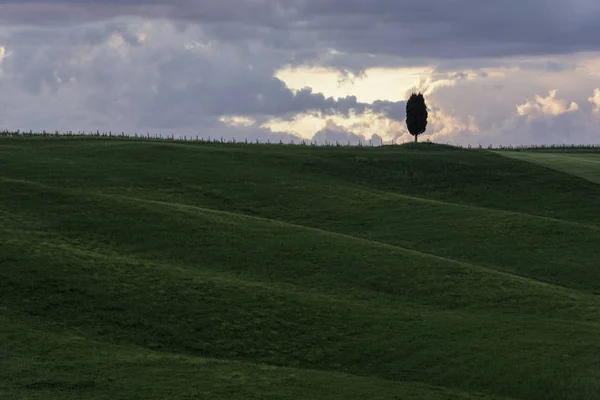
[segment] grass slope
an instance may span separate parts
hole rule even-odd
[[[539,166],[490,153],[433,147],[364,149],[205,145],[124,140],[8,138],[0,140],[0,327],[0,392],[13,397],[162,398],[166,397],[251,398],[432,398],[595,399],[600,392],[600,279],[597,273],[600,245],[600,186]]]
[[[475,395],[423,385],[352,376],[346,374],[277,367],[165,353],[128,345],[115,345],[87,338],[79,332],[65,331],[35,318],[0,312],[0,321],[4,338],[8,338],[12,345],[10,349],[3,349],[0,365],[0,397],[10,399],[84,398],[89,399],[212,399],[216,398],[237,399],[283,399],[287,398],[328,399],[334,398],[361,399],[455,400],[466,399],[477,400],[494,399],[484,395]]]
[[[516,159],[527,161],[580,177],[595,183],[600,183],[600,153],[554,152],[540,152],[504,151],[499,154]]]

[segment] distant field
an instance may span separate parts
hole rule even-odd
[[[0,137],[0,398],[15,399],[436,399],[599,399],[600,387],[600,185],[537,164],[503,156],[491,151],[472,151],[434,145],[359,148],[191,143],[99,138]]]
[[[503,151],[498,153],[515,159],[531,162],[563,172],[584,178],[596,183],[600,183],[600,153],[555,152],[543,152]]]

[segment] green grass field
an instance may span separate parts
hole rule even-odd
[[[600,390],[600,185],[579,177],[487,151],[472,151],[434,145],[352,148],[184,143],[124,139],[0,137],[0,398],[13,399],[487,399],[599,399]]]
[[[499,153],[501,154],[516,159],[532,162],[563,172],[577,176],[591,181],[600,184],[600,152],[588,153],[566,152],[567,153],[557,152],[549,152],[551,153],[542,152],[504,151]]]

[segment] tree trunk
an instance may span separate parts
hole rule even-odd
[[[418,135],[414,135],[415,139],[415,143],[419,142],[418,141]]]

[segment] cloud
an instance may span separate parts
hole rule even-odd
[[[97,2],[74,0],[28,2],[0,1],[0,14],[4,23],[43,25],[71,24],[108,19],[121,16],[135,16],[143,18],[176,20],[191,24],[200,24],[209,29],[212,36],[224,41],[234,42],[257,40],[273,48],[285,49],[305,55],[323,54],[332,48],[353,57],[358,54],[383,56],[390,55],[408,58],[447,58],[451,59],[521,55],[563,54],[584,51],[599,51],[600,44],[596,39],[600,31],[597,21],[600,16],[600,4],[591,0],[573,0],[566,3],[558,3],[545,0],[521,0],[518,7],[508,7],[502,3],[493,4],[476,0],[437,1],[377,0],[366,2],[359,0],[224,0],[217,2],[182,0],[171,2],[152,0],[122,0],[118,2]]]
[[[433,70],[427,76],[422,76],[417,84],[405,91],[404,96],[405,98],[409,98],[412,92],[419,92],[426,96],[430,95],[440,88],[446,86],[455,86],[459,81],[486,77],[485,72],[480,71],[476,74],[471,73],[464,71],[444,73]]]
[[[487,76],[478,77],[477,68],[466,71],[471,78],[457,80],[451,85],[440,85],[427,96],[428,103],[437,108],[448,118],[453,119],[437,126],[428,127],[427,133],[435,140],[454,143],[488,144],[581,143],[600,143],[597,118],[592,111],[595,105],[590,101],[590,91],[597,87],[598,76],[590,66],[595,64],[590,60],[600,59],[597,53],[561,57],[561,64],[567,67],[559,71],[548,71],[542,67],[548,59],[540,59],[540,69],[521,66],[528,60],[519,59],[497,60],[481,69]],[[465,129],[470,125],[478,129]]]
[[[434,0],[413,1],[379,0],[368,2],[357,0],[309,0],[301,2],[296,11],[296,19],[306,21],[309,29],[318,31],[321,37],[333,44],[336,49],[348,53],[391,54],[414,57],[457,58],[472,57],[494,57],[521,54],[547,54],[599,49],[593,37],[599,30],[596,20],[600,13],[600,5],[588,0],[578,0],[562,4],[540,0],[526,0],[519,3],[519,7],[506,7],[503,3],[491,4],[475,0],[460,0],[449,2],[442,2]]]
[[[329,119],[330,120],[326,120],[325,125],[322,129],[315,133],[311,140],[319,144],[329,144],[352,145],[368,145],[379,146],[383,143],[383,138],[377,134],[372,134],[370,138],[366,139],[364,135],[353,132]]]
[[[326,120],[324,127],[313,136],[312,141],[319,143],[331,143],[333,144],[338,143],[344,145],[348,144],[357,145],[366,141],[365,137],[352,132],[343,127],[336,124],[331,120]]]
[[[372,134],[371,138],[370,139],[370,144],[371,142],[373,146],[379,146],[383,145],[384,139],[383,137],[377,134]]]
[[[368,107],[376,113],[380,114],[392,120],[399,121],[404,121],[406,114],[406,101],[400,101],[396,102],[388,101],[377,100]]]
[[[514,116],[501,121],[494,130],[491,130],[486,137],[486,142],[492,142],[496,144],[538,144],[542,143],[547,144],[580,144],[599,143],[599,137],[597,127],[597,121],[593,120],[592,115],[583,113],[580,109],[579,111],[565,113],[537,118],[533,119],[522,116]]]
[[[538,95],[535,96],[535,100],[526,102],[516,106],[518,115],[534,118],[547,115],[556,116],[566,113],[577,111],[579,108],[578,104],[574,102],[569,103],[565,100],[556,97],[557,91],[556,89],[549,91],[549,95],[545,98]]]
[[[408,138],[404,121],[405,96],[412,90],[423,91],[432,111],[425,138],[453,142],[599,141],[597,127],[600,98],[598,86],[600,45],[598,41],[600,6],[597,2],[577,0],[562,5],[541,0],[523,0],[517,8],[473,0],[439,1],[376,0],[369,2],[354,0],[224,0],[220,2],[139,0],[102,2],[68,0],[0,1],[0,76],[3,97],[0,101],[0,120],[6,129],[106,130],[257,139],[340,138],[344,141]],[[344,94],[331,93],[309,75],[301,76],[293,89],[277,72],[292,67],[335,70],[332,86],[344,88]]]
[[[593,96],[587,100],[595,106],[594,111],[598,113],[600,113],[600,88],[596,88],[594,91]]]
[[[244,130],[249,134],[265,136],[269,131],[259,129],[260,122],[272,118],[292,118],[298,114],[312,114],[320,117],[360,115],[372,110],[391,115],[399,108],[392,102],[382,102],[375,105],[359,102],[354,95],[337,98],[314,92],[309,86],[295,92],[273,74],[287,58],[279,52],[261,47],[219,43],[210,39],[200,26],[181,32],[168,22],[138,24],[113,21],[109,23],[94,23],[72,28],[42,29],[43,34],[35,30],[18,30],[11,35],[0,31],[8,39],[10,54],[3,52],[1,86],[21,108],[16,113],[12,106],[0,112],[6,127],[26,129],[93,130],[97,129],[138,131],[195,133],[220,128],[231,134],[231,126],[219,119],[224,116],[243,116],[255,118],[257,125]],[[56,46],[68,42],[75,43],[71,46]]]
[[[472,143],[478,140],[478,135],[482,133],[474,117],[471,115],[464,118],[447,112],[433,104],[429,104],[428,122],[425,133],[419,136],[419,140],[430,140],[436,142],[455,144],[463,144]],[[403,121],[402,123],[395,124],[394,129],[393,142],[398,143],[402,143],[414,141],[414,137],[408,131]]]
[[[213,120],[212,122],[203,126],[200,130],[199,136],[208,139],[213,139],[220,140],[241,142],[245,141],[249,142],[253,142],[257,141],[263,143],[300,143],[302,138],[292,133],[272,130],[271,129],[259,126],[254,122],[243,124],[236,123],[227,118],[222,121],[217,122]]]

